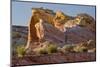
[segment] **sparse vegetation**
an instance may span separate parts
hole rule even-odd
[[[62,47],[62,51],[65,52],[73,52],[73,47],[75,46],[69,45],[65,45]]]
[[[37,48],[36,52],[39,54],[50,54],[60,52],[66,53],[77,52],[95,52],[96,51],[95,47],[91,49],[88,48],[88,44],[90,44],[90,41],[86,41],[88,42],[84,42],[76,45],[67,44],[62,47],[58,47],[54,44],[53,43],[49,43],[44,46],[40,48]]]
[[[87,52],[88,51],[87,47],[78,45],[76,46],[75,46],[73,50],[76,52]]]
[[[18,58],[19,57],[23,57],[25,53],[25,47],[23,46],[17,46],[16,50]]]
[[[49,44],[47,48],[48,55],[49,54],[58,52],[57,51],[57,46],[53,44]]]
[[[35,50],[37,54],[48,54],[46,48],[38,48]]]
[[[51,43],[47,43],[43,46],[39,48],[36,48],[35,53],[36,51],[36,55],[46,54],[50,54],[60,52],[65,53],[78,52],[95,52],[96,50],[95,46],[94,48],[93,46],[90,50],[89,46],[92,46],[90,44],[94,41],[90,40],[86,42],[85,42],[75,45],[67,44],[62,47],[57,47],[56,44]],[[18,57],[23,57],[25,53],[25,50],[23,45],[18,45],[20,46],[17,46],[15,51],[16,51]]]
[[[34,50],[36,53],[37,54],[47,54],[56,53],[57,51],[57,46],[53,44],[45,44],[47,45],[43,47],[37,48]]]

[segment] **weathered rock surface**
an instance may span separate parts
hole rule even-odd
[[[67,29],[67,33],[66,31],[67,37],[67,43],[74,44],[75,44],[88,41],[89,40],[95,40],[95,32],[93,32],[90,30],[84,27],[85,28],[77,26],[72,28]]]
[[[29,23],[28,24],[28,39],[26,47],[27,50],[31,44],[32,45],[34,46],[34,42],[39,42],[40,38],[38,36],[37,30],[38,31],[36,27],[35,28],[36,23],[39,23],[41,18],[43,21],[44,19],[44,21],[52,24],[53,22],[52,18],[53,20],[53,15],[51,13],[47,12],[45,11],[47,10],[42,9],[38,9],[34,8],[36,9],[32,9],[32,16]],[[40,28],[41,28],[41,27],[40,26]],[[40,34],[41,34],[41,33],[40,32]]]

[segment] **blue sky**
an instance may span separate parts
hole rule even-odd
[[[67,5],[63,4],[53,4],[43,3],[29,2],[21,2],[13,1],[12,4],[12,24],[15,25],[27,26],[29,20],[32,14],[31,13],[31,8],[41,8],[39,7],[47,8],[53,10],[54,10],[55,13],[58,9],[59,10],[63,12],[68,15],[73,16],[75,16],[80,13],[86,13],[94,17],[95,19],[95,7],[93,6],[87,6],[75,5],[65,4]]]

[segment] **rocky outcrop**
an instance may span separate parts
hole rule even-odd
[[[95,32],[95,30],[96,26],[95,28],[96,24],[95,19],[91,16],[87,14],[79,14],[75,17],[79,19],[80,19],[79,25],[85,27],[94,32]]]
[[[89,40],[94,40],[95,41],[96,36],[95,38],[96,33],[95,28],[95,21],[92,17],[87,14],[80,14],[78,15],[72,20],[67,21],[65,24],[65,26],[67,29],[66,36],[67,34],[67,43],[72,43],[72,44],[76,43],[85,42]]]
[[[61,45],[63,46],[65,44],[75,44],[88,41],[89,40],[94,40],[95,42],[95,34],[96,36],[95,31],[96,33],[95,28],[95,21],[90,15],[86,14],[80,14],[75,17],[72,17],[64,14],[63,12],[59,11],[58,10],[55,14],[53,11],[47,9],[39,8],[33,8],[32,11],[32,16],[30,22],[28,24],[28,39],[26,48],[29,48],[30,45],[35,46],[35,47],[41,43],[41,41],[49,41],[57,44],[61,46]],[[40,20],[41,18],[41,22]]]
[[[38,42],[39,41],[39,37],[37,36],[37,32],[35,26],[35,24],[41,22],[39,20],[40,18],[46,22],[51,23],[52,25],[53,21],[52,18],[53,20],[53,16],[50,12],[46,12],[47,8],[46,10],[40,8],[40,9],[35,8],[33,9],[32,10],[32,15],[29,23],[28,24],[28,39],[26,47],[26,49],[29,48],[30,45],[34,45],[34,42]]]

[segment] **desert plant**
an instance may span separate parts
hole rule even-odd
[[[53,44],[49,44],[47,48],[46,47],[48,54],[55,53],[57,52],[57,46]]]
[[[39,48],[34,49],[34,51],[35,51],[37,55],[46,54],[56,53],[57,51],[57,46],[54,44],[48,43],[50,44],[47,44]]]
[[[87,52],[88,51],[87,47],[78,45],[76,46],[72,49],[76,52]]]
[[[47,54],[46,48],[38,48],[36,51],[37,54]]]
[[[73,46],[71,45],[64,45],[62,48],[62,52],[65,52],[63,53],[68,52],[73,52]]]
[[[25,53],[25,47],[23,46],[17,46],[16,50],[18,57],[23,57]]]

